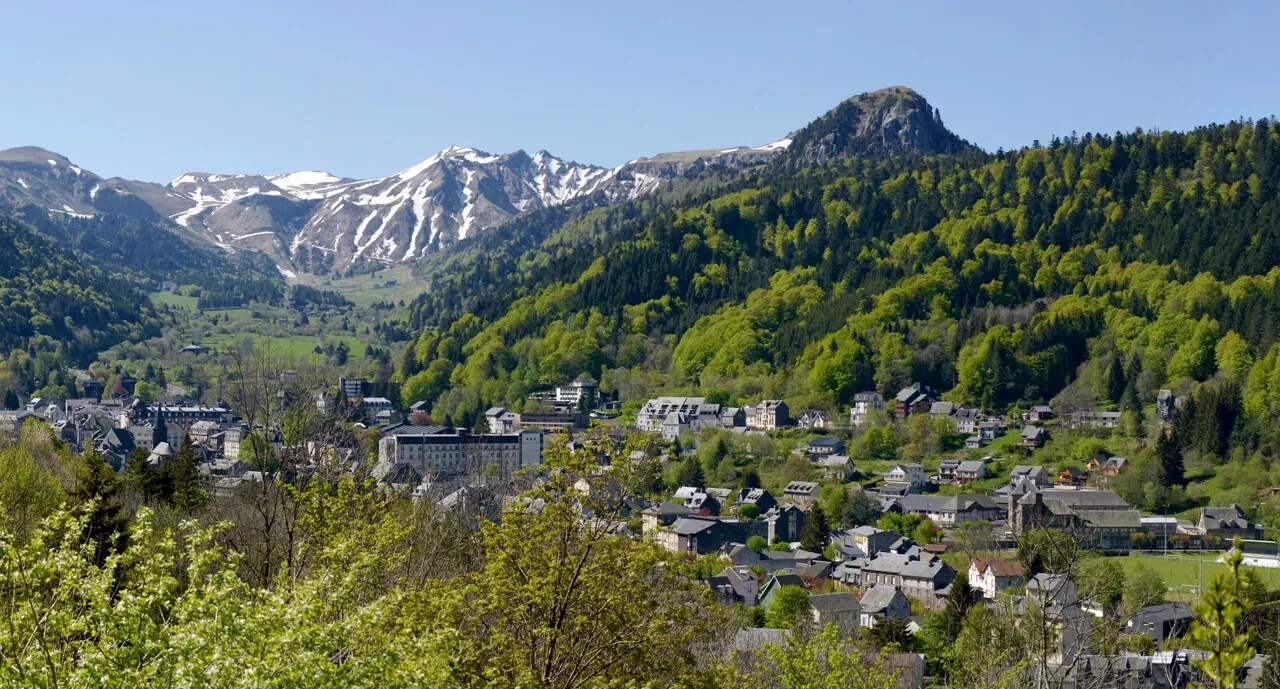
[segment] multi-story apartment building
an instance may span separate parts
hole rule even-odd
[[[664,423],[672,413],[681,415],[690,428],[695,430],[705,427],[715,427],[721,424],[720,417],[721,405],[708,403],[703,397],[657,397],[647,401],[636,414],[636,426],[644,431],[662,433]]]
[[[879,392],[861,392],[855,394],[853,404],[850,413],[850,424],[855,427],[860,427],[867,422],[871,414],[876,411],[883,411],[885,407],[885,399]]]
[[[543,434],[539,431],[528,430],[502,434],[472,434],[438,426],[404,426],[379,440],[379,468],[388,473],[398,465],[407,465],[423,475],[447,476],[458,475],[487,466],[497,466],[504,474],[542,464]]]

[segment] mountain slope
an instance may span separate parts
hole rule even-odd
[[[77,251],[90,258],[97,267],[125,279],[155,283],[166,281],[200,286],[205,304],[238,305],[252,299],[277,300],[284,292],[276,266],[252,251],[229,255],[204,239],[205,233],[171,223],[166,215],[187,208],[190,200],[162,185],[111,178],[105,179],[76,165],[63,156],[37,147],[24,147],[0,152],[0,212],[21,220],[56,242],[61,248]]]
[[[106,275],[103,271],[60,247],[52,241],[9,219],[0,218],[0,354],[28,345],[32,338],[47,338],[46,345],[65,349],[72,360],[81,359],[120,341],[158,334],[158,326],[148,298],[131,283]]]
[[[166,228],[190,240],[227,251],[258,250],[271,257],[283,275],[303,270],[323,273],[365,263],[411,262],[532,213],[569,203],[590,207],[633,200],[669,186],[672,181],[754,169],[785,159],[800,166],[819,165],[840,157],[959,153],[974,149],[944,128],[936,110],[912,90],[896,87],[854,97],[796,133],[767,145],[666,153],[636,159],[611,169],[564,160],[546,152],[494,154],[454,145],[397,174],[360,181],[312,171],[276,175],[185,173],[166,185],[101,177],[73,165],[66,157],[32,146],[0,152],[0,208],[34,208],[54,219],[84,219],[109,214],[132,218]]]
[[[1074,408],[1105,408],[1122,400],[1097,398],[1102,374],[1118,359],[1123,361],[1138,405],[1150,403],[1158,387],[1187,387],[1217,374],[1241,381],[1253,362],[1280,361],[1276,332],[1280,314],[1280,123],[1265,121],[1203,127],[1194,131],[1092,136],[997,155],[967,150],[957,155],[842,158],[817,167],[776,166],[684,199],[657,196],[573,217],[543,245],[512,257],[486,255],[431,275],[432,288],[412,303],[409,324],[423,331],[404,367],[406,402],[433,401],[433,416],[467,424],[492,403],[518,408],[527,393],[586,372],[629,399],[693,390],[735,403],[782,396],[794,407],[843,408],[857,391],[875,388],[888,395],[915,379],[945,392],[954,400],[998,411],[1051,399]],[[556,240],[573,232],[593,238],[584,244]]]

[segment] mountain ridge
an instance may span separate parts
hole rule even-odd
[[[297,270],[321,273],[348,269],[357,264],[412,262],[532,211],[569,203],[609,204],[641,197],[676,179],[710,170],[738,170],[787,160],[795,165],[820,165],[837,156],[954,153],[972,146],[945,129],[937,112],[921,95],[903,86],[856,95],[802,128],[768,144],[659,153],[609,168],[560,158],[543,149],[497,154],[454,144],[392,175],[366,179],[345,178],[326,171],[304,171],[273,174],[185,172],[166,184],[102,177],[74,165],[67,157],[33,145],[0,151],[0,206],[36,205],[53,217],[88,219],[100,214],[119,214],[164,224],[186,238],[227,251],[256,250],[268,254],[285,277]]]

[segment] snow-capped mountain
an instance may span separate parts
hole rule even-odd
[[[330,270],[363,260],[386,262],[411,261],[532,210],[567,203],[597,194],[607,202],[626,200],[654,191],[665,181],[709,165],[740,167],[765,162],[786,149],[789,139],[767,145],[664,154],[633,160],[612,169],[564,160],[545,151],[496,154],[454,145],[394,175],[372,179],[350,179],[315,170],[276,175],[185,173],[165,185],[98,176],[71,163],[66,157],[33,146],[0,151],[0,206],[42,209],[52,218],[92,218],[99,214],[116,214],[142,218],[169,226],[174,232],[232,251],[255,248],[273,257],[286,277],[298,270]]]
[[[412,260],[431,250],[501,223],[521,212],[566,202],[598,186],[609,171],[602,168],[565,161],[542,151],[531,156],[521,151],[497,156],[470,148],[453,146],[393,175],[326,190],[304,226],[292,239],[290,253],[327,254],[330,261],[340,265],[360,258],[394,261]]]
[[[501,224],[521,213],[576,200],[599,192],[608,201],[626,200],[655,190],[660,183],[701,165],[723,164],[735,167],[768,159],[787,147],[786,140],[761,147],[687,152],[637,159],[612,169],[564,160],[542,150],[530,155],[523,151],[499,155],[454,145],[409,168],[387,177],[364,180],[344,179],[322,172],[303,172],[284,175],[222,175],[187,173],[170,182],[169,189],[190,201],[187,206],[168,215],[179,226],[202,229],[214,243],[229,249],[252,246],[276,255],[277,259],[305,270],[342,267],[359,260],[394,262],[415,260],[432,251]]]

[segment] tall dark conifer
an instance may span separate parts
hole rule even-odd
[[[1183,485],[1185,481],[1182,449],[1174,433],[1170,431],[1163,431],[1158,438],[1155,447],[1156,456],[1159,463],[1161,482],[1167,486]]]

